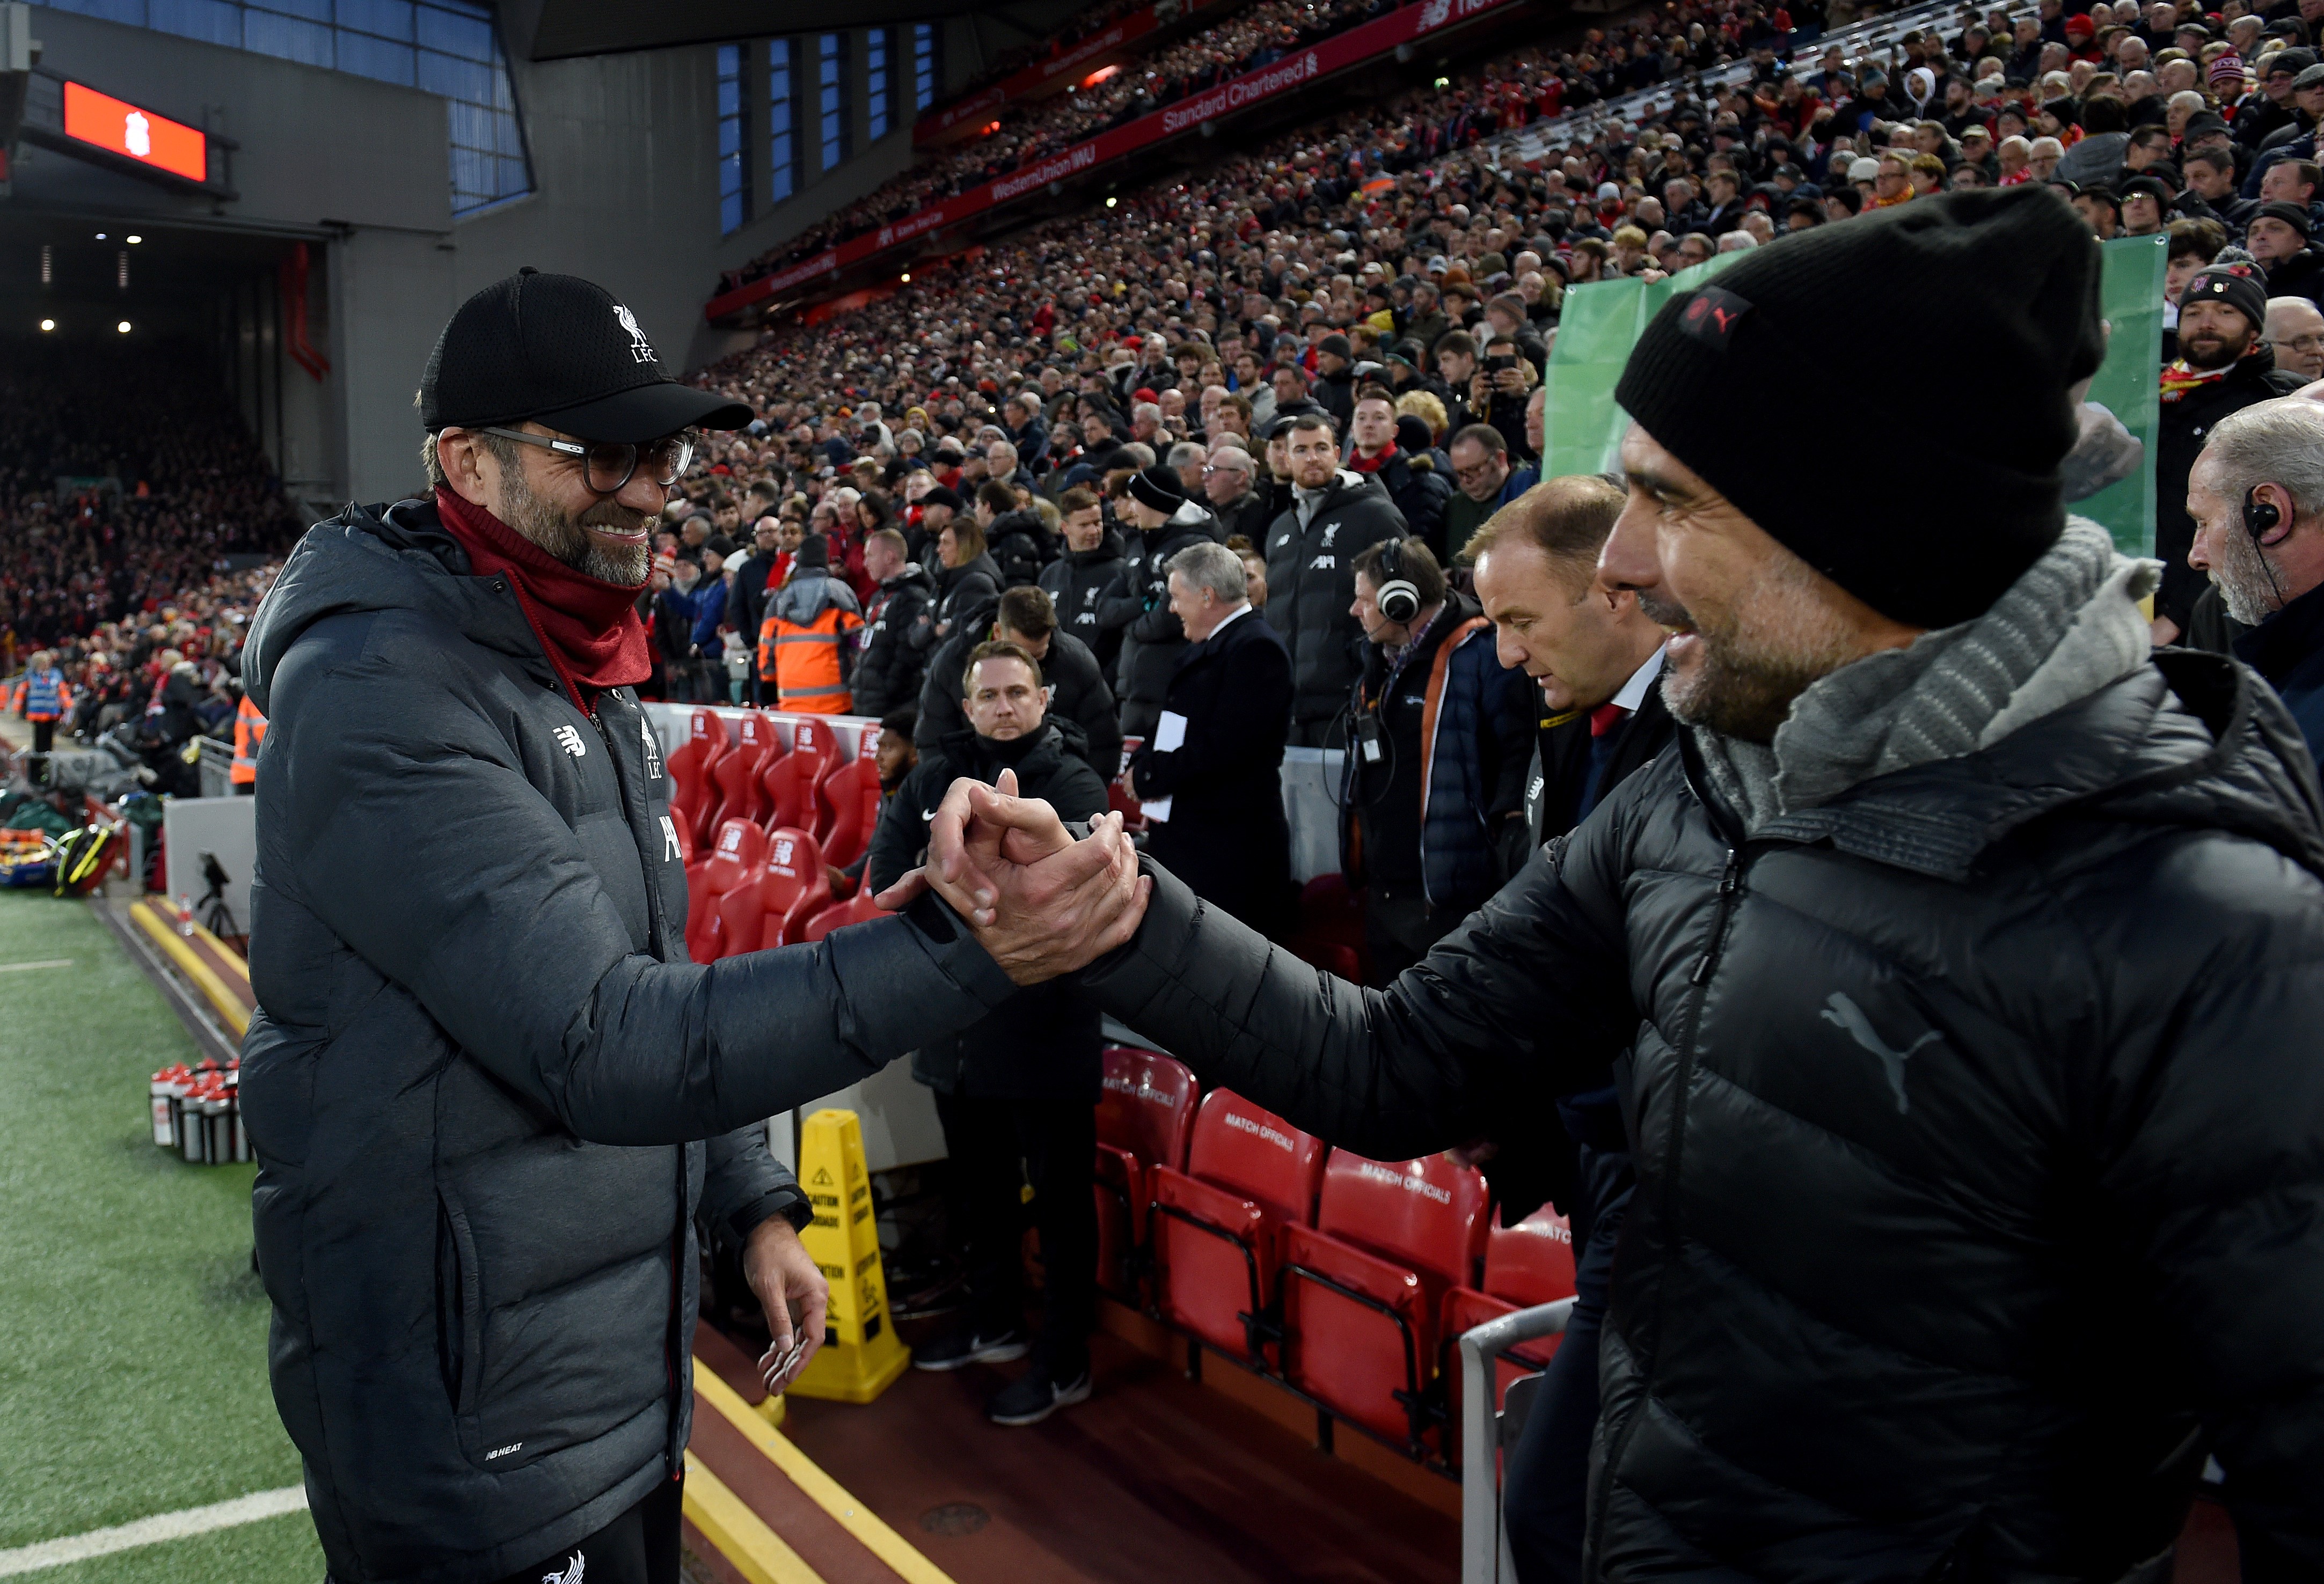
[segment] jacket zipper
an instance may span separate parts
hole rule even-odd
[[[678,1438],[684,1405],[680,1401],[679,1332],[681,1329],[687,1180],[686,1146],[677,1146],[676,1220],[670,1248],[671,1280],[665,1347],[666,1377],[670,1407],[669,1434],[665,1451],[666,1469],[673,1479],[681,1472],[683,1448]],[[658,961],[669,939],[659,882],[642,845],[638,852],[650,911],[650,949]],[[599,712],[591,710],[585,713],[603,741],[627,815],[629,793],[619,752]],[[644,806],[650,817],[650,800]]]
[[[1717,890],[1716,907],[1706,944],[1687,979],[1692,990],[1683,1039],[1675,1073],[1670,1136],[1660,1204],[1663,1235],[1666,1249],[1675,1248],[1676,1204],[1691,1082],[1699,1049],[1699,1029],[1710,982],[1716,971],[1740,890],[1744,860],[1741,843],[1728,847]],[[1643,1404],[1634,1404],[1609,1451],[1591,1520],[1587,1555],[1598,1555],[1614,1477],[1643,1416]],[[1661,1356],[1661,1311],[1667,1295],[1657,1303],[1651,1359],[1641,1385],[1645,1394],[1651,1395]]]

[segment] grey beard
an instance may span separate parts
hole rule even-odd
[[[2280,609],[2282,601],[2261,546],[2247,533],[2233,529],[2220,535],[2220,563],[2209,569],[2210,581],[2218,587],[2228,615],[2241,625],[2255,626]]]
[[[504,468],[499,515],[510,528],[556,559],[589,578],[622,587],[636,587],[645,583],[650,566],[651,543],[623,550],[601,547],[585,531],[588,526],[629,529],[643,524],[649,515],[620,505],[612,499],[602,500],[576,519],[568,519],[559,509],[532,493],[519,468]]]

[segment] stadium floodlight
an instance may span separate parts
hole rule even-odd
[[[116,332],[124,335],[131,333],[132,325],[129,320],[124,319],[116,323]]]
[[[43,318],[40,323],[40,329],[44,333],[50,333],[54,331],[56,327],[56,321],[52,318]]]

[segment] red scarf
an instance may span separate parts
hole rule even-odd
[[[643,682],[652,675],[646,631],[634,606],[642,585],[626,587],[589,577],[558,561],[488,512],[440,486],[435,493],[440,522],[467,553],[475,576],[506,575],[521,607],[554,669],[578,709],[592,714],[595,694],[610,687]]]

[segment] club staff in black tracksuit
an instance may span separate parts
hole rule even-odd
[[[1189,546],[1217,539],[1215,520],[1204,507],[1186,498],[1174,471],[1155,465],[1130,476],[1120,508],[1139,532],[1111,592],[1101,601],[1101,627],[1122,634],[1114,689],[1120,706],[1120,728],[1125,736],[1149,736],[1159,716],[1178,657],[1188,641],[1170,603],[1167,566],[1173,557]]]
[[[1263,933],[1278,934],[1288,926],[1293,899],[1288,828],[1279,781],[1292,686],[1289,651],[1248,603],[1248,575],[1239,556],[1220,544],[1192,545],[1171,559],[1167,574],[1172,607],[1192,640],[1171,676],[1161,718],[1177,735],[1158,732],[1133,755],[1129,769],[1131,788],[1146,806],[1148,851],[1207,901]]]
[[[807,1211],[791,1175],[766,1152],[761,1119],[872,1073],[894,1055],[971,1027],[1013,993],[989,957],[942,917],[918,913],[835,934],[821,944],[690,965],[684,946],[687,902],[660,741],[633,695],[650,666],[632,600],[647,576],[647,527],[684,461],[684,430],[741,427],[750,410],[667,379],[629,310],[586,281],[525,272],[484,289],[456,312],[428,364],[420,397],[438,484],[432,499],[349,510],[305,536],[252,623],[242,676],[271,727],[257,774],[252,979],[258,1003],[244,1044],[242,1105],[260,1165],[253,1201],[258,1266],[273,1308],[270,1372],[331,1576],[342,1584],[473,1584],[556,1575],[620,1584],[674,1579],[696,1307],[696,1209],[743,1243],[745,1269],[777,1335],[820,1335],[824,1283],[790,1229]]]
[[[988,1414],[1000,1424],[1028,1425],[1090,1395],[1088,1338],[1095,1315],[1096,1224],[1091,1187],[1102,1044],[1096,1008],[1070,983],[1035,986],[982,1023],[922,1045],[914,1055],[914,1075],[934,1091],[950,1160],[950,1209],[966,1243],[970,1312],[952,1332],[914,1349],[918,1368],[941,1371],[1023,1357],[1027,1351],[1021,1282],[1021,1184],[1031,1182],[1045,1268],[1044,1322],[1031,1368],[990,1400]],[[1020,796],[1045,799],[1066,820],[1091,820],[1107,808],[1106,785],[1078,752],[1077,729],[1048,718],[1038,662],[1018,644],[999,639],[973,646],[953,678],[959,724],[923,758],[886,806],[871,847],[867,883],[884,889],[920,861],[929,815],[957,777],[991,784],[1013,770]]]
[[[1598,576],[1598,558],[1626,501],[1623,488],[1599,475],[1548,480],[1501,509],[1471,538],[1463,557],[1474,569],[1477,597],[1493,624],[1500,660],[1536,679],[1545,727],[1536,741],[1527,793],[1531,848],[1567,834],[1628,778],[1671,745],[1674,726],[1659,688],[1667,634],[1641,607],[1635,591],[1610,586]],[[1615,1241],[1637,1181],[1616,1090],[1610,1083],[1558,1099],[1559,1135],[1532,1128],[1499,1139],[1487,1168],[1508,1225],[1546,1195],[1568,1216],[1575,1262],[1576,1303],[1543,1389],[1506,1464],[1504,1504],[1511,1552],[1525,1580],[1581,1578],[1590,1447],[1599,1412],[1598,1363]]]
[[[1078,752],[1104,782],[1120,774],[1121,734],[1115,701],[1091,652],[1075,636],[1061,631],[1047,593],[1036,586],[1018,586],[1003,593],[990,628],[960,633],[937,652],[920,698],[916,742],[924,754],[935,751],[964,725],[960,676],[971,650],[990,639],[1014,642],[1035,658],[1049,693],[1048,710],[1053,720],[1074,723]]]
[[[1268,529],[1265,549],[1268,596],[1262,618],[1281,636],[1293,658],[1295,686],[1291,742],[1310,747],[1341,746],[1349,690],[1356,677],[1361,630],[1351,611],[1355,593],[1353,562],[1358,552],[1384,539],[1406,537],[1407,526],[1379,481],[1338,466],[1339,449],[1328,419],[1308,415],[1291,419],[1270,445],[1284,445],[1292,482],[1291,502]]]
[[[735,572],[729,600],[728,624],[736,631],[752,637],[754,643],[763,623],[769,578],[780,548],[779,520],[770,515],[761,517],[753,523],[751,553]],[[756,703],[760,686],[753,665],[746,678],[744,698]]]
[[[936,585],[926,569],[908,558],[906,538],[896,529],[882,529],[868,536],[863,548],[864,570],[877,586],[864,609],[862,643],[850,680],[853,712],[878,718],[897,708],[916,705],[928,658],[911,642],[911,635],[936,597]]]
[[[1102,626],[1100,606],[1124,564],[1122,534],[1108,522],[1096,493],[1077,485],[1064,492],[1058,500],[1065,553],[1041,571],[1037,583],[1050,597],[1059,623],[1091,649],[1103,677],[1111,677],[1121,644],[1121,631]]]
[[[1618,1070],[1638,1181],[1614,1258],[1582,1568],[1609,1584],[1685,1577],[1793,1580],[2157,1577],[2213,1456],[2247,1577],[2312,1579],[2324,1568],[2324,1067],[2311,1056],[2324,1007],[2324,800],[2295,721],[2233,659],[2143,643],[2153,571],[2062,511],[2058,466],[2079,437],[2072,388],[2102,361],[2098,247],[2055,193],[2033,187],[1958,191],[1783,238],[1665,304],[1618,382],[1628,496],[1600,566],[1674,631],[1664,685],[1679,735],[1395,987],[1367,992],[1293,961],[1159,869],[1130,944],[1078,972],[1103,1008],[1194,1068],[1326,1139],[1386,1161],[1481,1139]],[[1835,369],[1903,295],[1953,329],[1927,348],[1929,440],[1966,463],[1896,493],[1874,454],[1811,470],[1771,468],[1792,420],[1765,392]],[[1038,866],[1122,852],[1111,824],[1077,843],[1042,805],[961,794],[934,822],[932,882],[1028,981],[1081,961],[1023,952],[1011,934],[1101,883],[1051,891]],[[2015,445],[1982,450],[1977,391],[2011,391]]]

